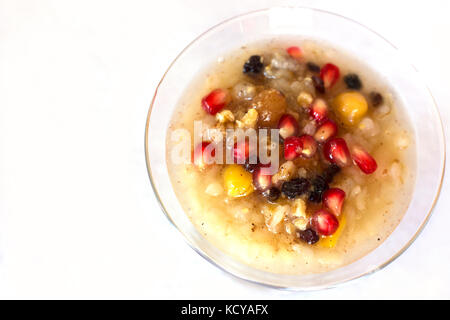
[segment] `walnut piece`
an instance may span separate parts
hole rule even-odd
[[[306,108],[313,102],[313,96],[309,93],[305,91],[301,91],[297,98],[297,102],[301,107]]]
[[[269,231],[276,233],[280,231],[279,228],[280,224],[287,215],[289,214],[290,210],[290,206],[288,205],[281,205],[276,207],[267,223]]]
[[[216,114],[216,119],[219,123],[234,122],[235,118],[233,114],[230,110],[225,109],[225,110],[222,111]]]
[[[295,164],[291,161],[288,161],[283,164],[280,167],[278,171],[272,178],[272,183],[276,186],[280,186],[283,182],[291,179],[295,173],[296,172],[296,168]]]
[[[258,112],[254,109],[249,109],[245,115],[239,120],[236,121],[237,127],[240,128],[255,128],[258,120]]]

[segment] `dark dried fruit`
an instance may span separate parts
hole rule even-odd
[[[271,202],[275,202],[279,197],[281,194],[280,190],[278,188],[274,187],[271,188],[263,192],[262,193],[262,194],[267,200]]]
[[[312,78],[314,86],[317,92],[322,93],[322,94],[325,93],[325,89],[324,82],[319,76],[313,76]]]
[[[327,182],[324,177],[323,177],[319,175],[315,177],[312,182],[312,187],[316,190],[322,192],[326,191],[329,187]]]
[[[322,193],[317,192],[315,191],[311,191],[308,198],[308,201],[315,203],[321,203],[322,199]]]
[[[308,199],[310,202],[319,203],[322,201],[322,195],[325,191],[329,189],[329,186],[325,178],[321,176],[317,176],[313,179],[312,184],[312,189],[309,195]]]
[[[298,179],[293,179],[289,181],[284,182],[282,186],[281,191],[287,198],[292,199],[296,198],[296,197],[306,193],[308,190],[310,186],[310,184],[308,180],[304,178],[296,178]]]
[[[309,62],[306,64],[309,71],[319,73],[320,71],[320,66],[312,62]]]
[[[371,92],[369,96],[371,103],[371,104],[373,107],[377,107],[381,105],[383,102],[383,97],[380,93],[376,92]]]
[[[331,164],[328,168],[326,168],[322,176],[324,176],[323,177],[327,183],[331,183],[333,180],[336,174],[338,174],[340,171],[341,170],[339,166],[335,164]]]
[[[243,68],[243,73],[246,74],[258,74],[262,71],[264,67],[261,56],[256,55],[252,55],[244,65]]]
[[[319,235],[312,229],[307,229],[303,231],[298,230],[300,231],[297,232],[298,237],[305,242],[309,244],[314,244],[318,242],[319,240]]]
[[[362,88],[362,84],[360,79],[357,74],[351,73],[352,74],[347,74],[344,78],[344,80],[346,84],[349,89],[359,90]]]
[[[243,165],[245,170],[251,173],[253,173],[253,172],[258,166],[258,164],[252,164],[247,162]]]

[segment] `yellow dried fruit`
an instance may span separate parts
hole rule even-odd
[[[368,110],[368,104],[364,96],[360,93],[356,91],[350,91],[342,93],[335,97],[332,103],[334,109],[342,122],[347,125],[352,126],[358,124],[361,119],[365,116]]]
[[[259,115],[258,120],[259,126],[265,127],[272,126],[276,125],[281,116],[285,113],[287,105],[286,99],[283,94],[279,91],[274,89],[267,89],[262,91],[254,98],[253,103],[253,108],[257,110]]]
[[[223,174],[225,188],[227,191],[228,196],[235,197],[239,197],[246,196],[252,193],[254,190],[252,174],[248,172],[240,165],[236,164],[232,164],[225,167]]]

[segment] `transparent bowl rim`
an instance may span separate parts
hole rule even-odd
[[[208,256],[185,239],[185,241],[193,250],[210,263],[234,278],[262,286],[270,288],[292,291],[313,291],[333,288],[339,285],[346,284],[355,280],[363,278],[378,271],[383,269],[394,261],[408,249],[421,233],[428,222],[439,198],[442,188],[445,174],[446,156],[446,138],[441,116],[434,97],[426,82],[423,83],[433,101],[432,105],[439,121],[440,127],[440,134],[442,138],[442,151],[443,149],[439,187],[435,195],[431,206],[423,222],[412,237],[398,252],[385,262],[366,272],[356,275],[351,278],[331,284],[320,285],[306,288],[279,286],[252,280],[242,277],[227,270],[208,257]],[[233,16],[214,25],[203,32],[196,37],[185,47],[180,52],[170,64],[164,73],[157,85],[152,99],[149,108],[146,121],[144,142],[147,171],[153,191],[160,207],[166,217],[175,228],[182,233],[171,218],[165,207],[163,202],[160,197],[155,183],[152,174],[149,155],[149,131],[150,119],[156,97],[160,86],[163,82],[168,72],[178,59],[194,44],[205,35],[219,27],[229,22],[254,14],[262,13],[277,9],[302,9],[327,14],[338,17],[351,22],[361,27],[374,34],[380,38],[395,50],[399,50],[395,45],[379,33],[355,20],[337,13],[312,7],[304,6],[274,6],[261,9],[249,11]],[[417,70],[408,60],[409,65],[413,68]]]

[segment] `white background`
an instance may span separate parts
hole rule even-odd
[[[191,250],[162,214],[152,193],[144,161],[144,128],[148,107],[158,81],[179,51],[204,30],[233,15],[278,4],[315,6],[353,18],[382,34],[398,46],[419,70],[428,84],[439,106],[445,128],[450,122],[450,18],[450,2],[445,0],[411,1],[274,1],[212,0],[190,1],[0,1],[0,298],[224,298],[270,299],[353,298],[450,298],[449,184],[447,179],[431,220],[416,242],[398,259],[381,272],[335,289],[309,293],[290,293],[248,284],[222,273]]]

